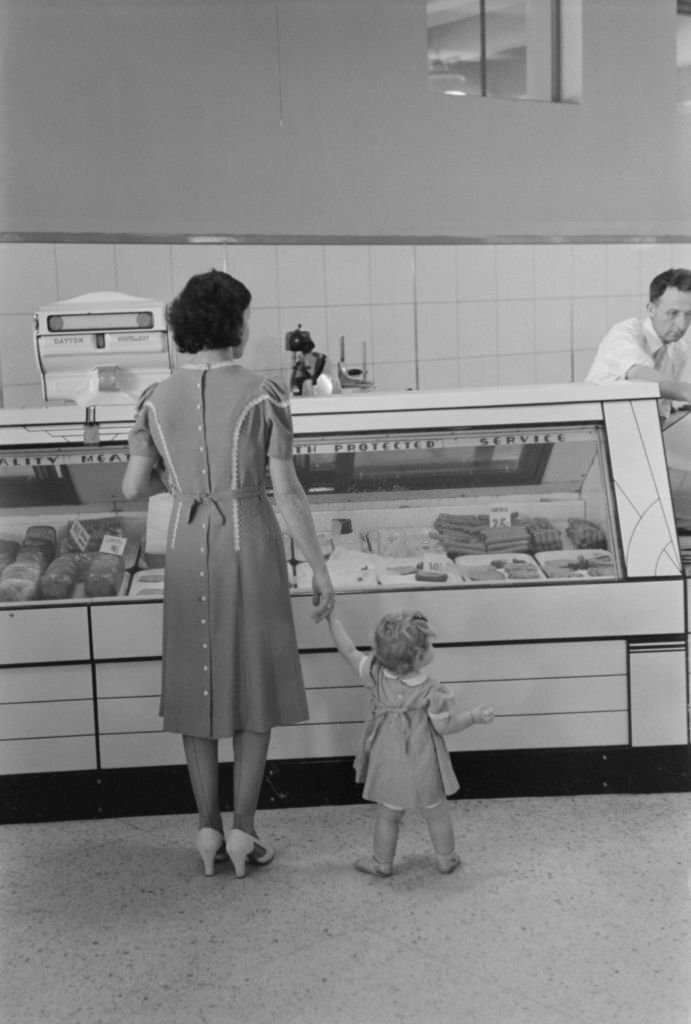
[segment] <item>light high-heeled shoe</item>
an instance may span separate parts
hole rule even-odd
[[[224,847],[224,835],[214,828],[206,827],[200,829],[197,835],[196,845],[204,866],[204,872],[205,876],[213,876],[215,869],[215,862],[227,859]]]
[[[231,829],[226,842],[226,848],[233,865],[237,878],[245,877],[247,863],[258,865],[266,865],[273,859],[275,851],[264,842],[255,836],[238,829]]]

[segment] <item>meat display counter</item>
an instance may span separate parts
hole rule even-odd
[[[465,796],[688,789],[688,632],[683,574],[654,385],[628,383],[610,386],[574,385],[433,392],[362,393],[294,401],[295,458],[338,595],[338,612],[358,646],[366,650],[377,618],[394,607],[415,607],[427,614],[436,632],[434,673],[452,688],[462,707],[488,702],[497,710],[494,726],[448,737]],[[186,793],[181,739],[162,732],[158,715],[164,563],[157,501],[128,503],[119,494],[133,407],[10,409],[0,413],[0,553],[9,563],[0,573],[1,701],[0,782],[19,794],[35,778],[75,772],[87,793],[80,814],[156,812],[141,794],[167,770]],[[285,533],[285,547],[310,713],[309,722],[273,731],[264,803],[358,800],[351,769],[364,711],[362,690],[332,645],[328,628],[311,620],[311,575],[301,553]],[[221,759],[230,766],[233,743],[221,740]],[[168,809],[188,807],[182,794]]]

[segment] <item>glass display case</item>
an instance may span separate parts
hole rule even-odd
[[[352,589],[406,584],[451,585],[621,577],[624,571],[602,426],[564,424],[547,431],[536,424],[521,429],[501,428],[491,434],[473,429],[418,430],[368,436],[324,434],[296,444],[296,469],[308,495],[337,587]],[[147,543],[155,523],[156,503],[126,503],[120,492],[127,450],[121,438],[92,442],[82,439],[3,449],[0,455],[0,560],[0,602],[142,595],[143,585],[162,590],[163,552]],[[286,536],[290,575],[296,588],[309,585],[307,567]]]
[[[429,585],[508,584],[518,581],[545,582],[556,579],[622,578],[624,568],[611,488],[611,476],[603,427],[597,424],[554,424],[549,430],[541,423],[494,429],[452,428],[374,433],[364,438],[358,434],[321,435],[296,443],[296,464],[325,540],[337,586],[423,584]],[[299,562],[295,582],[301,583]]]
[[[362,431],[347,423],[323,422],[321,432],[301,436],[299,402],[296,417],[295,459],[337,588],[352,590],[408,585],[429,587],[621,579],[633,573],[624,556],[605,422],[531,421],[517,425],[474,426],[424,425],[425,413],[418,412],[419,425]],[[70,424],[16,428],[14,444],[9,437],[0,450],[0,602],[113,597],[162,596],[164,561],[156,502],[125,502],[120,490],[126,459],[127,419],[118,423]],[[309,586],[307,565],[286,534],[286,552],[291,579],[297,591]],[[669,535],[657,539],[669,548]]]

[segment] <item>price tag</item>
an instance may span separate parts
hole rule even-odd
[[[447,567],[446,558],[441,553],[425,553],[420,564],[423,571],[427,572],[443,574],[447,571]]]
[[[127,537],[116,535],[104,534],[99,551],[117,555],[123,555],[127,544]]]
[[[69,535],[79,551],[84,552],[86,551],[90,541],[90,535],[88,530],[83,526],[79,520],[73,520],[69,526]]]
[[[510,505],[497,505],[489,507],[489,524],[490,528],[505,527],[510,527],[512,514]]]

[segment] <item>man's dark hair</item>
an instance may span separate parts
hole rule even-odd
[[[660,299],[668,288],[675,288],[680,291],[685,292],[691,292],[691,270],[683,268],[671,268],[659,274],[651,281],[649,288],[649,299],[652,304]]]

